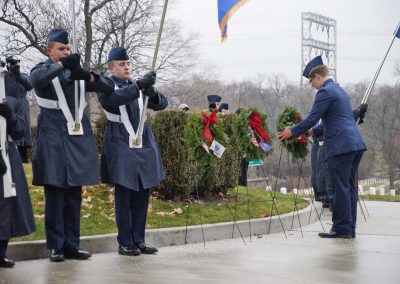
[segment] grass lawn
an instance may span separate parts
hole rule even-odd
[[[385,196],[375,195],[364,195],[361,197],[365,200],[372,201],[379,201],[396,202],[400,202],[400,195],[395,196],[383,195]]]
[[[163,228],[190,225],[200,224],[202,219],[202,223],[215,223],[232,221],[236,209],[236,220],[247,220],[250,213],[250,218],[259,218],[271,216],[272,199],[269,191],[250,188],[247,195],[247,189],[243,186],[230,191],[225,195],[218,196],[212,200],[198,200],[192,199],[188,202],[179,202],[165,201],[152,197],[150,203],[148,213],[147,228]],[[114,192],[112,187],[102,184],[94,186],[83,187],[81,217],[81,236],[85,236],[112,233],[117,231],[115,222],[114,201]],[[33,206],[37,230],[33,234],[19,238],[12,239],[12,241],[33,240],[45,239],[44,222],[44,206],[45,204],[43,187],[31,186],[32,174],[31,165],[24,165],[26,176],[28,181],[31,198]],[[294,210],[294,197],[291,195],[284,195],[276,193],[276,203],[280,214],[290,212]],[[304,208],[309,204],[305,201],[298,198],[297,203],[298,209]],[[277,215],[274,209],[272,215]]]

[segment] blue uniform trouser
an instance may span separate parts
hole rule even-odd
[[[318,175],[318,168],[317,157],[319,145],[318,147],[318,141],[314,140],[314,141],[311,147],[311,184],[314,190],[314,193],[317,200],[319,200],[320,196],[320,191],[318,187],[317,179]]]
[[[0,258],[4,258],[6,257],[6,253],[9,240],[0,240]]]
[[[318,160],[317,183],[317,187],[321,193],[321,198],[323,202],[328,202],[330,206],[330,208],[333,208],[334,202],[334,196],[332,188],[332,184],[329,171],[328,165],[326,159],[326,152],[325,145],[320,145],[318,149]]]
[[[334,204],[332,214],[332,221],[333,223],[332,230],[340,234],[354,234],[355,232],[357,216],[357,206],[358,192],[356,186],[356,173],[364,151],[360,150],[338,155],[328,158],[328,166],[334,194]]]
[[[115,185],[115,203],[116,221],[118,229],[118,235],[117,239],[120,246],[127,246],[142,243],[145,241],[145,230],[149,198],[149,189],[144,189],[140,182],[140,190],[138,191],[126,188],[120,185]]]
[[[81,187],[63,188],[48,185],[44,186],[46,202],[45,203],[45,224],[47,248],[59,250],[65,248],[73,248],[79,246],[80,230],[80,224],[81,194]]]

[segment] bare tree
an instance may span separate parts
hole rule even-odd
[[[102,70],[107,59],[106,55],[112,46],[125,46],[133,57],[134,65],[138,73],[145,70],[149,70],[157,35],[161,12],[161,0],[80,0],[76,15],[77,29],[77,39],[78,50],[82,55],[83,67]],[[1,51],[11,52],[15,54],[23,54],[32,50],[46,56],[46,37],[50,28],[59,27],[71,31],[69,1],[45,0],[0,0],[1,9],[0,20],[3,29],[2,38],[4,44]],[[192,67],[196,60],[196,54],[194,50],[195,35],[183,36],[177,23],[167,17],[157,67],[165,78],[178,75]],[[190,51],[191,57],[187,56]]]
[[[400,86],[384,86],[377,89],[374,96],[372,96],[369,103],[370,107],[368,114],[368,122],[369,126],[366,130],[367,135],[372,138],[375,145],[369,145],[378,149],[386,163],[387,167],[382,167],[386,171],[390,181],[390,187],[394,189],[394,182],[397,176],[397,173],[400,167],[400,122],[399,118],[400,104],[400,98],[398,94],[400,93]]]
[[[125,47],[132,58],[134,69],[137,75],[150,70],[158,31],[163,0],[77,0],[77,6],[75,18],[77,25],[77,50],[82,56],[82,61],[84,68],[100,71],[106,71],[107,52],[113,47],[118,46]],[[47,54],[46,45],[46,40],[49,29],[57,27],[72,31],[69,1],[47,0],[0,0],[0,26],[3,30],[0,36],[3,44],[0,48],[0,52],[6,52],[16,54],[34,61],[41,60]],[[156,67],[159,80],[166,80],[185,75],[188,69],[194,66],[197,58],[195,48],[196,35],[190,34],[186,36],[182,35],[179,23],[167,17],[164,30]],[[89,115],[98,113],[98,106],[96,101],[89,97],[88,104]],[[97,106],[93,108],[93,101]]]

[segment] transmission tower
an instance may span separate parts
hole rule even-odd
[[[302,50],[301,73],[302,74],[307,63],[313,58],[319,55],[321,55],[325,65],[327,65],[330,71],[330,75],[337,81],[337,71],[336,73],[337,60],[336,41],[337,27],[336,20],[317,14],[309,12],[304,12],[302,15],[301,31],[302,29]],[[303,76],[301,74],[301,79],[299,83],[303,84]]]

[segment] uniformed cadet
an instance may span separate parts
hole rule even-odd
[[[143,133],[141,146],[134,145],[133,141],[137,134],[139,122],[143,108],[143,96],[149,96],[148,108],[157,111],[165,109],[168,104],[166,97],[154,88],[156,77],[155,72],[150,72],[137,80],[131,79],[132,73],[131,61],[125,49],[121,47],[115,47],[108,54],[108,70],[117,87],[113,94],[98,94],[99,100],[106,113],[108,120],[104,136],[103,149],[101,160],[101,174],[102,182],[115,185],[115,201],[116,221],[118,229],[118,235],[117,239],[119,244],[118,253],[124,255],[152,254],[158,252],[157,248],[145,245],[145,230],[149,198],[149,189],[159,185],[165,178],[162,162],[156,141],[149,126],[145,123]]]
[[[23,110],[17,98],[10,96],[6,96],[8,103],[0,103],[0,116],[2,116],[7,120],[8,149],[8,153],[10,164],[12,180],[15,185],[15,196],[5,198],[5,190],[3,176],[3,171],[0,180],[0,267],[9,268],[14,266],[14,261],[6,258],[6,253],[9,239],[22,236],[27,235],[35,231],[35,226],[33,212],[27,183],[20,156],[18,152],[15,143],[11,140],[20,138],[24,136],[25,122]],[[5,164],[2,164],[2,170],[5,170]],[[5,163],[1,157],[2,162]]]
[[[207,97],[209,110],[210,112],[217,111],[219,110],[221,99],[221,97],[217,95],[208,95]]]
[[[30,120],[30,110],[29,103],[27,97],[27,92],[31,91],[33,87],[30,83],[28,75],[20,72],[20,60],[19,60],[12,56],[8,56],[6,60],[8,72],[5,73],[5,82],[6,94],[16,97],[19,102],[23,116],[24,122],[24,135],[20,138],[14,141],[18,148],[23,163],[28,163],[28,148],[32,147],[31,127]]]
[[[229,104],[225,103],[221,103],[219,107],[218,111],[222,113],[229,113]]]
[[[71,54],[68,33],[61,29],[52,29],[48,35],[47,50],[49,57],[46,61],[37,65],[32,69],[30,79],[36,93],[38,103],[41,110],[38,120],[36,137],[34,142],[33,169],[33,184],[44,186],[46,203],[45,208],[45,223],[47,247],[50,251],[50,261],[59,262],[65,259],[86,259],[91,257],[91,253],[79,249],[81,196],[82,186],[97,184],[99,179],[95,141],[89,120],[83,110],[86,104],[85,99],[85,91],[93,92],[100,91],[105,93],[114,91],[114,84],[112,80],[83,69],[80,65],[80,56],[76,54]],[[79,81],[79,106],[75,105],[74,94],[74,87],[75,81]],[[75,107],[78,107],[80,127],[74,129]]]
[[[355,238],[356,234],[357,203],[358,193],[356,186],[356,173],[363,153],[366,149],[366,144],[355,123],[349,97],[343,89],[329,77],[329,70],[327,66],[323,64],[322,59],[319,55],[308,63],[302,75],[309,79],[311,85],[318,90],[310,114],[302,121],[292,128],[288,128],[278,133],[278,138],[282,141],[291,137],[297,137],[305,132],[316,124],[320,118],[322,119],[325,138],[325,145],[328,167],[332,182],[332,186],[334,193],[334,200],[332,216],[333,225],[329,233],[319,233],[319,236],[325,238]]]
[[[315,158],[316,160],[312,162],[312,170],[316,175],[315,180],[316,186],[315,184],[316,192],[315,197],[318,202],[317,192],[324,208],[329,208],[332,210],[334,202],[334,191],[333,193],[331,178],[329,174],[329,170],[327,162],[326,149],[324,143],[324,131],[323,127],[320,122],[318,125],[311,129],[311,132],[309,133],[318,144],[317,153]],[[356,122],[359,121],[359,124],[363,123],[363,120],[365,116],[368,106],[367,104],[362,104],[353,110],[353,117]]]

